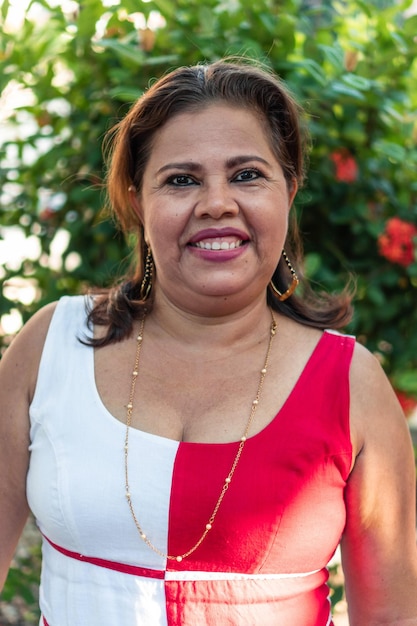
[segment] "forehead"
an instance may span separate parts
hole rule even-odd
[[[273,157],[273,151],[270,139],[271,134],[268,130],[268,125],[261,115],[246,108],[220,103],[214,103],[203,108],[179,113],[170,118],[155,134],[153,139],[150,160],[161,159],[170,159],[183,153],[208,154],[225,150],[257,150],[270,153]]]

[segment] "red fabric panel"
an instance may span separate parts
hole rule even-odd
[[[324,333],[292,392],[279,413],[263,431],[248,439],[231,485],[224,498],[212,529],[200,547],[189,557],[178,563],[169,561],[168,570],[178,570],[256,574],[280,574],[303,573],[325,568],[338,544],[345,525],[344,491],[352,460],[349,421],[349,368],[354,346],[353,338],[329,333]],[[292,597],[282,602],[278,595],[272,598],[277,589],[277,581],[225,582],[166,582],[170,597],[168,609],[172,624],[187,624],[188,615],[199,611],[213,613],[213,620],[195,619],[193,623],[241,623],[228,615],[243,609],[233,594],[236,587],[242,590],[242,602],[265,612],[266,617],[249,623],[270,623],[324,626],[328,623],[327,585],[322,579],[322,587],[308,592],[301,591],[306,579],[296,577],[291,584]],[[195,544],[204,530],[235,456],[238,444],[203,444],[181,443],[175,460],[170,508],[168,548],[170,554],[182,554]],[[217,595],[232,598],[226,614],[222,615],[223,600],[217,600]],[[284,617],[276,621],[267,621],[273,613],[279,616],[282,608]],[[294,616],[286,622],[285,613],[291,605]],[[214,595],[209,600],[207,594],[211,588]],[[308,621],[304,616],[314,607]],[[184,622],[175,615],[184,613]]]

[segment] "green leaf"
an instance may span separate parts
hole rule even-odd
[[[407,267],[407,274],[411,277],[417,277],[417,262],[415,262],[413,263]],[[415,257],[417,254],[417,247],[416,245],[415,252]]]
[[[151,67],[159,65],[164,66],[170,66],[173,64],[178,63],[179,59],[177,55],[173,54],[165,54],[167,55],[154,56],[150,56],[145,58],[143,62],[143,66],[147,67]]]
[[[145,59],[145,55],[143,51],[136,46],[136,47],[130,44],[126,44],[119,41],[115,39],[101,39],[96,42],[96,46],[110,50],[114,52],[118,55],[122,57],[127,59],[137,65],[141,65]]]
[[[311,59],[305,59],[296,63],[297,66],[312,76],[321,86],[325,86],[327,83],[327,79],[324,71],[319,64],[315,61]]]
[[[163,16],[168,19],[174,19],[175,13],[177,10],[176,3],[169,0],[152,0],[152,4],[154,5],[155,9],[160,11]]]
[[[305,274],[310,279],[314,277],[322,266],[322,259],[318,253],[310,253],[305,256],[304,268]]]
[[[415,36],[417,32],[417,15],[412,15],[404,21],[403,27],[404,35],[408,37],[412,40],[414,44],[416,44],[415,40]]]
[[[2,4],[1,5],[1,11],[2,21],[4,22],[6,19],[9,9],[10,5],[10,1],[8,0],[3,0]]]
[[[393,378],[393,383],[395,387],[399,390],[410,394],[417,395],[417,381],[416,370],[406,370],[396,374]]]
[[[331,83],[330,90],[336,94],[345,95],[355,100],[365,101],[366,98],[362,92],[339,81],[335,81]]]
[[[143,94],[143,90],[135,89],[131,87],[125,87],[119,86],[121,87],[115,87],[109,90],[110,97],[121,100],[125,102],[132,102],[136,100]]]
[[[383,155],[396,162],[401,162],[406,159],[407,152],[405,148],[397,143],[391,142],[387,140],[377,140],[373,145],[375,151]]]
[[[344,54],[342,49],[338,46],[331,46],[322,44],[318,44],[318,48],[323,52],[326,59],[336,70],[341,70],[344,65]]]
[[[404,115],[402,114],[396,109],[388,102],[387,103],[383,103],[381,108],[383,112],[387,114],[389,117],[398,122],[403,123],[404,119]]]
[[[371,80],[361,76],[352,73],[348,73],[350,74],[345,74],[342,78],[343,82],[349,86],[354,88],[355,90],[366,91],[370,89],[372,85]]]

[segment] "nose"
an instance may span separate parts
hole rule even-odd
[[[209,217],[215,219],[219,219],[225,216],[236,215],[239,211],[239,206],[237,201],[234,196],[233,189],[228,181],[220,180],[212,180],[202,186],[200,196],[195,207],[195,215],[200,218]]]

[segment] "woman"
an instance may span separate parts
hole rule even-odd
[[[1,570],[3,581],[30,505],[43,535],[43,565],[40,600],[43,626],[113,625],[235,625],[323,626],[331,624],[326,565],[341,542],[351,626],[417,625],[414,465],[407,427],[394,394],[376,360],[350,337],[334,332],[350,319],[349,293],[319,299],[299,283],[298,239],[294,224],[288,228],[291,205],[303,178],[303,137],[298,107],[275,76],[247,64],[218,62],[211,65],[177,69],[152,86],[110,136],[108,183],[109,200],[125,232],[134,231],[138,240],[138,264],[115,289],[88,299],[88,315],[83,297],[67,298],[40,311],[19,334],[1,363],[1,470]]]

